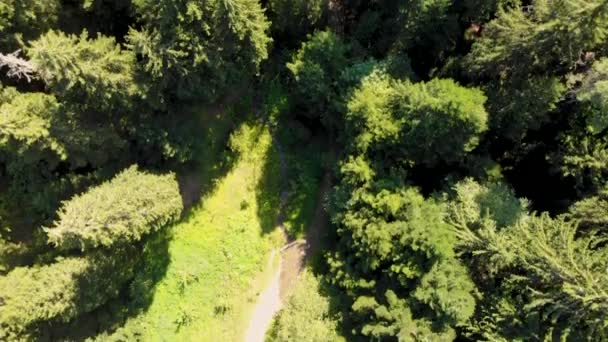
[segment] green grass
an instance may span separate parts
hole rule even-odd
[[[323,157],[326,153],[327,145],[320,138],[311,136],[309,130],[293,119],[287,92],[282,84],[277,80],[271,80],[266,85],[265,110],[269,118],[270,123],[277,133],[276,137],[283,148],[287,166],[287,181],[284,186],[289,195],[285,209],[284,225],[289,235],[294,238],[303,238],[312,219],[318,203],[318,192],[323,173]],[[268,173],[268,177],[275,177],[274,173]],[[273,165],[278,166],[278,161],[272,161]],[[275,172],[279,172],[278,167]]]
[[[320,155],[323,153],[320,144],[313,142],[303,147],[289,147],[287,153],[289,182],[288,187],[289,196],[285,210],[285,220],[284,225],[290,236],[297,238],[303,238],[313,218],[319,199],[318,194],[323,172],[322,166],[320,160]]]
[[[122,317],[129,317],[117,330],[97,336],[97,340],[144,341],[241,341],[245,332],[258,295],[263,291],[277,265],[278,254],[271,260],[271,251],[284,243],[282,234],[276,229],[281,191],[285,189],[290,193],[285,211],[285,227],[293,237],[302,237],[314,213],[322,171],[320,156],[323,152],[323,144],[313,139],[306,145],[291,144],[279,137],[286,149],[289,180],[282,184],[277,150],[272,145],[268,129],[259,121],[239,124],[228,140],[228,146],[233,153],[227,153],[225,136],[236,126],[230,114],[212,110],[202,116],[200,141],[194,146],[197,175],[203,185],[203,197],[180,222],[163,233],[149,239],[144,251],[144,262],[131,287],[128,302],[121,301],[109,315],[119,323]],[[267,99],[265,108],[275,125],[286,109],[284,94],[277,92],[275,97]],[[252,105],[243,103],[243,108],[232,108],[237,111],[247,110]],[[192,170],[184,170],[191,177]]]
[[[332,313],[331,303],[331,299],[322,294],[321,285],[319,280],[308,268],[301,275],[294,292],[275,319],[271,328],[267,334],[266,341],[297,342],[305,341],[310,342],[337,342],[346,340],[338,332],[338,327],[340,318],[339,315]]]
[[[269,262],[270,251],[282,243],[280,234],[271,227],[264,227],[262,222],[274,222],[275,210],[258,210],[262,207],[272,208],[272,203],[278,202],[277,182],[260,182],[267,160],[272,154],[270,150],[270,136],[261,124],[243,124],[232,136],[230,145],[238,155],[231,170],[223,177],[215,182],[214,190],[207,194],[180,223],[170,229],[171,238],[166,248],[168,261],[165,272],[159,281],[151,286],[150,304],[144,312],[127,320],[124,326],[110,336],[104,336],[99,339],[136,339],[148,341],[239,341],[247,327],[248,315],[265,284],[265,279],[270,271]],[[145,285],[148,274],[156,268],[152,264],[136,283]],[[151,249],[148,259],[153,263],[161,258],[155,255],[159,250]],[[259,213],[264,213],[272,217],[261,217]]]

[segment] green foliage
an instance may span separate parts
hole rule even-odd
[[[592,337],[606,337],[608,332],[606,328],[607,317],[608,282],[605,271],[606,265],[606,249],[595,250],[597,239],[593,237],[576,239],[576,226],[563,221],[550,219],[546,214],[515,226],[511,244],[505,248],[513,250],[517,255],[517,263],[530,274],[526,281],[529,285],[530,299],[527,309],[532,313],[538,313],[543,321],[556,328],[563,337],[572,334],[571,338]]]
[[[498,136],[517,141],[523,139],[529,131],[538,130],[544,124],[551,121],[553,112],[557,109],[557,103],[562,97],[566,89],[557,77],[535,77],[526,79],[521,82],[504,82],[487,90],[488,97],[489,129]]]
[[[386,300],[386,304],[380,305],[372,297],[361,297],[353,304],[353,308],[356,312],[372,314],[371,322],[365,325],[362,330],[363,334],[375,338],[386,338],[391,336],[398,337],[399,341],[413,342],[448,341],[454,340],[455,334],[453,330],[448,328],[441,331],[434,331],[433,323],[426,319],[414,319],[412,313],[405,300],[399,299],[393,291],[389,290],[385,293]]]
[[[504,229],[526,219],[529,203],[525,200],[517,199],[511,189],[500,183],[494,183],[482,185],[471,179],[466,179],[454,185],[453,196],[448,204],[448,211],[447,221],[454,229],[457,239],[456,250],[469,263],[468,265],[476,279],[486,279],[497,274],[499,270],[512,263],[514,258],[513,254],[504,249],[508,236],[499,233]],[[482,250],[487,252],[480,253],[471,251]],[[472,253],[474,258],[468,258]]]
[[[469,19],[474,23],[485,22],[494,17],[500,8],[501,9],[511,8],[520,4],[518,0],[464,0],[464,6],[466,9],[464,13],[465,18]]]
[[[341,237],[337,252],[328,260],[331,271],[328,281],[345,290],[354,301],[353,308],[362,322],[360,333],[369,336],[392,336],[403,329],[408,329],[411,324],[425,326],[429,320],[435,323],[428,334],[442,334],[453,326],[465,323],[474,311],[475,301],[473,294],[474,287],[465,268],[454,258],[455,237],[447,224],[443,221],[444,213],[443,207],[431,199],[426,199],[413,188],[382,189],[382,181],[378,181],[369,188],[355,188],[345,200],[338,195],[350,186],[344,184],[334,199],[336,207],[342,208],[334,214],[333,220],[338,226],[338,232]],[[389,314],[387,307],[396,306],[409,308],[407,312]],[[386,294],[386,300],[376,291],[377,287],[391,291],[392,295]],[[375,318],[365,318],[369,309],[376,311]],[[406,316],[410,309],[418,322],[412,322],[411,316]],[[389,328],[384,324],[387,320],[392,322]]]
[[[608,233],[608,217],[605,215],[608,210],[608,190],[605,185],[597,195],[586,198],[576,202],[571,206],[570,206],[566,217],[576,221],[580,227],[592,232],[599,230],[603,234]]]
[[[458,14],[452,10],[453,2],[448,0],[417,0],[401,4],[399,12],[398,24],[401,30],[398,34],[393,49],[397,51],[411,51],[411,55],[417,54],[424,50],[425,59],[428,59],[422,63],[435,63],[445,60],[448,54],[456,48],[456,44],[460,30],[458,20]]]
[[[344,341],[344,338],[339,335],[337,331],[338,327],[337,323],[339,317],[332,316],[329,299],[321,295],[320,282],[310,271],[306,270],[300,276],[293,295],[289,298],[287,302],[275,319],[273,325],[269,331],[266,338],[267,341],[282,341],[331,342]]]
[[[578,60],[587,52],[599,48],[604,41],[608,32],[608,3],[602,0],[573,0],[557,1],[535,0],[528,6],[519,6],[509,9],[499,9],[497,17],[485,27],[482,36],[474,45],[466,61],[470,74],[474,77],[481,77],[485,76],[498,77],[512,76],[525,78],[529,73],[541,73],[549,71],[560,72],[572,69]]]
[[[69,109],[57,101],[54,96],[41,93],[17,93],[0,106],[0,161],[4,166],[8,182],[8,191],[14,206],[32,205],[35,212],[30,216],[51,215],[56,209],[57,201],[62,199],[66,192],[80,184],[85,179],[96,178],[93,174],[86,175],[60,174],[55,170],[66,166],[70,169],[89,166],[101,167],[112,161],[123,157],[120,152],[125,148],[125,141],[110,127],[99,126],[94,123],[84,123]],[[8,95],[13,92],[8,87],[3,93]]]
[[[86,250],[102,246],[109,247],[123,243],[130,243],[138,241],[144,236],[165,226],[179,217],[183,207],[178,185],[174,175],[155,175],[139,171],[133,166],[119,174],[110,181],[96,187],[63,203],[58,213],[58,219],[51,228],[46,229],[50,243],[63,250],[76,249]]]
[[[468,274],[468,270],[459,262],[455,259],[449,259],[434,264],[430,271],[421,278],[420,284],[416,289],[414,296],[416,300],[427,305],[431,309],[441,322],[447,322],[454,325],[461,324],[466,321],[473,315],[475,308],[475,299],[472,295],[475,289],[474,285],[470,280]]]
[[[275,228],[279,212],[285,229],[296,238],[306,237],[306,226],[323,218],[320,205],[326,204],[333,224],[328,232],[315,232],[308,243],[322,242],[327,260],[317,265],[324,284],[308,273],[274,325],[271,340],[339,340],[337,325],[354,340],[450,341],[455,340],[608,341],[607,219],[608,201],[608,0],[417,0],[413,1],[243,0],[0,0],[0,340],[60,339],[149,340],[240,339],[241,324],[263,281],[255,279],[269,250],[282,238]],[[178,186],[174,174],[158,175],[124,167],[134,164],[157,170],[178,170],[185,180]],[[329,173],[320,183],[324,168],[336,170],[337,182],[327,202],[317,192],[330,186]],[[171,230],[162,230],[177,219],[184,206],[190,207],[204,190],[205,199]],[[248,119],[229,140],[228,134],[245,115]],[[22,59],[11,52],[23,48]]]
[[[135,55],[128,51],[122,51],[113,38],[100,35],[95,39],[90,39],[87,32],[83,31],[79,36],[66,34],[56,31],[49,31],[38,39],[30,42],[27,53],[39,76],[59,98],[75,104],[80,108],[94,111],[96,115],[108,115],[119,110],[123,112],[132,105],[133,97],[138,91],[134,78]]]
[[[0,4],[0,50],[3,52],[11,52],[19,47],[24,43],[32,39],[36,39],[39,35],[56,26],[58,19],[58,15],[61,8],[61,4],[60,0],[3,0]]]
[[[487,114],[484,109],[485,97],[480,90],[461,87],[451,80],[434,79],[426,83],[414,83],[393,80],[381,74],[374,74],[364,80],[348,102],[347,126],[358,150],[363,151],[384,149],[386,154],[396,154],[407,158],[411,161],[425,165],[432,166],[442,162],[453,163],[475,148],[478,143],[480,134],[486,130]]]
[[[272,30],[280,35],[284,35],[291,39],[297,39],[308,33],[314,28],[321,26],[326,18],[328,10],[329,1],[325,0],[270,0],[268,3],[269,16],[272,23]]]
[[[577,184],[580,192],[596,192],[608,176],[608,144],[607,137],[580,136],[576,131],[561,136],[561,144],[557,159],[560,159],[562,174],[567,177],[572,177]]]
[[[7,340],[22,339],[34,339],[42,332],[40,324],[44,322],[68,322],[80,314],[89,312],[103,304],[109,299],[117,296],[120,289],[125,282],[132,277],[136,259],[134,247],[118,247],[109,252],[97,252],[81,257],[58,258],[53,264],[28,267],[18,267],[0,279],[0,297],[2,301],[0,308],[0,338]]]
[[[129,290],[135,303],[129,302],[127,307],[135,306],[147,296],[154,299],[146,308],[131,315],[120,329],[98,336],[98,341],[151,340],[205,340],[240,341],[247,325],[248,314],[252,311],[255,300],[266,284],[255,277],[264,269],[269,275],[275,270],[266,268],[271,248],[278,247],[279,230],[269,234],[276,221],[277,210],[260,212],[259,208],[268,202],[278,203],[279,191],[274,185],[260,182],[265,172],[261,167],[271,155],[271,140],[267,129],[259,124],[242,124],[232,135],[233,144],[244,147],[232,168],[214,178],[205,170],[213,167],[213,161],[222,160],[225,143],[220,131],[214,130],[213,142],[206,145],[207,164],[192,174],[202,181],[209,182],[208,191],[197,205],[193,206],[179,223],[170,228],[171,238],[163,242],[167,244],[163,252],[162,241],[146,245],[145,266],[137,270],[134,284]],[[125,307],[119,307],[112,311],[112,316],[121,314]],[[162,258],[168,258],[166,267],[162,267]],[[250,204],[245,209],[241,205],[243,200]],[[217,150],[213,150],[216,144],[221,147]]]
[[[0,275],[4,275],[13,268],[16,264],[18,265],[22,258],[27,252],[27,247],[22,244],[13,243],[5,240],[0,235]],[[0,218],[0,222],[2,222]],[[4,229],[7,227],[3,227]]]
[[[601,134],[605,134],[608,127],[608,58],[603,58],[593,63],[591,70],[587,71],[581,81],[581,85],[577,92],[577,98],[582,104],[582,110],[586,124],[585,127],[588,133],[594,135]]]
[[[560,147],[554,156],[564,176],[574,178],[579,193],[594,193],[602,187],[608,176],[608,157],[606,148],[608,143],[608,84],[606,80],[608,76],[608,59],[600,59],[593,64],[590,70],[582,74],[571,76],[571,82],[577,85],[574,90],[577,97],[577,107],[569,118],[569,129],[560,135]]]
[[[454,187],[454,199],[449,202],[449,211],[452,219],[467,225],[480,225],[483,220],[490,219],[495,223],[498,229],[512,225],[526,217],[529,204],[525,199],[517,199],[512,189],[501,183],[491,183],[486,185],[482,185],[469,178],[457,183]]]
[[[477,206],[469,206],[472,191],[465,188],[480,189],[475,183],[467,182],[457,187],[457,196],[451,211],[451,221],[458,237],[458,248],[470,266],[474,268],[478,285],[488,294],[480,304],[480,308],[471,330],[487,338],[498,336],[526,339],[536,336],[542,338],[556,336],[568,340],[587,340],[592,336],[605,336],[606,318],[604,306],[607,294],[602,269],[606,267],[606,249],[596,247],[603,241],[592,235],[577,237],[575,224],[567,222],[560,218],[554,220],[545,214],[538,216],[526,216],[505,226],[497,223],[498,214],[513,206],[516,201],[511,194],[509,202],[499,201],[500,205],[486,210],[484,216],[478,216],[483,200],[477,197]]]
[[[0,146],[5,153],[15,155],[23,163],[30,164],[41,159],[47,160],[51,165],[67,158],[67,152],[64,146],[52,133],[53,120],[58,116],[61,109],[54,96],[38,93],[31,93],[27,94],[19,94],[0,106]]]
[[[208,100],[214,100],[224,93],[228,86],[254,74],[263,60],[268,56],[268,44],[272,41],[266,34],[270,24],[264,16],[264,12],[257,0],[215,0],[202,3],[190,0],[140,0],[133,3],[142,25],[140,30],[131,29],[127,38],[130,48],[142,58],[141,67],[150,78],[152,91],[148,100],[154,103],[156,96],[163,96],[160,101],[171,101],[175,99],[191,100],[202,96]]]
[[[295,93],[296,105],[304,108],[303,112],[314,118],[320,118],[327,127],[336,128],[341,121],[339,116],[342,111],[342,105],[340,89],[337,83],[342,71],[347,64],[349,47],[333,32],[327,30],[318,32],[309,36],[308,39],[294,55],[291,62],[286,65],[295,82]]]

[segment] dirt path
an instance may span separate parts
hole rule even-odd
[[[287,186],[288,174],[288,167],[283,147],[276,137],[273,126],[269,123],[268,118],[263,112],[259,111],[257,115],[262,118],[269,130],[275,148],[279,158],[281,190],[279,208],[276,225],[283,233],[287,242],[279,251],[281,253],[280,257],[279,266],[266,290],[259,296],[245,336],[245,342],[263,342],[266,332],[269,328],[275,315],[292,292],[309,256],[313,255],[319,250],[322,235],[326,228],[329,221],[323,205],[326,195],[330,192],[332,185],[331,173],[327,172],[324,176],[318,192],[318,198],[314,216],[305,239],[293,240],[288,234],[283,224],[285,215],[285,208],[288,198]],[[330,154],[335,155],[335,146],[331,146]],[[261,109],[259,98],[256,107]]]
[[[259,297],[257,302],[247,331],[245,337],[245,341],[264,341],[265,333],[269,328],[274,316],[280,309],[281,304],[280,291],[280,281],[281,259],[279,259],[279,264],[276,271],[266,289]],[[270,258],[268,267],[273,267],[272,263],[274,259],[275,251],[273,251]]]
[[[331,189],[331,175],[327,172],[320,187],[315,215],[307,232],[307,238],[291,241],[281,248],[279,266],[266,290],[261,294],[257,301],[245,338],[245,342],[263,342],[267,331],[270,327],[273,317],[280,309],[282,305],[291,294],[297,282],[299,276],[305,266],[307,258],[317,252],[320,246],[321,237],[328,223],[328,218],[323,206],[324,199]],[[284,231],[281,221],[278,226]]]

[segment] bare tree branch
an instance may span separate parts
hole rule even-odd
[[[32,79],[36,78],[35,73],[35,69],[33,65],[28,61],[24,59],[19,57],[20,49],[14,52],[6,55],[0,53],[0,68],[7,66],[8,70],[7,75],[8,77],[20,79],[25,78],[29,84]]]

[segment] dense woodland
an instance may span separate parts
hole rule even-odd
[[[331,220],[330,229],[298,292],[274,325],[269,341],[608,341],[608,0],[0,0],[0,341],[45,340],[146,340],[122,325],[146,307],[152,280],[145,277],[150,250],[162,245],[171,226],[182,219],[193,203],[184,195],[183,174],[201,167],[230,167],[239,144],[225,134],[208,154],[210,128],[230,116],[230,122],[263,122],[294,156],[300,147],[320,142],[322,154],[310,159],[333,176],[333,189],[323,204]],[[191,108],[220,105],[247,109],[203,117]],[[292,171],[289,180],[298,183],[303,178]],[[77,326],[87,332],[76,336],[70,330]],[[183,316],[180,325],[194,318]]]

